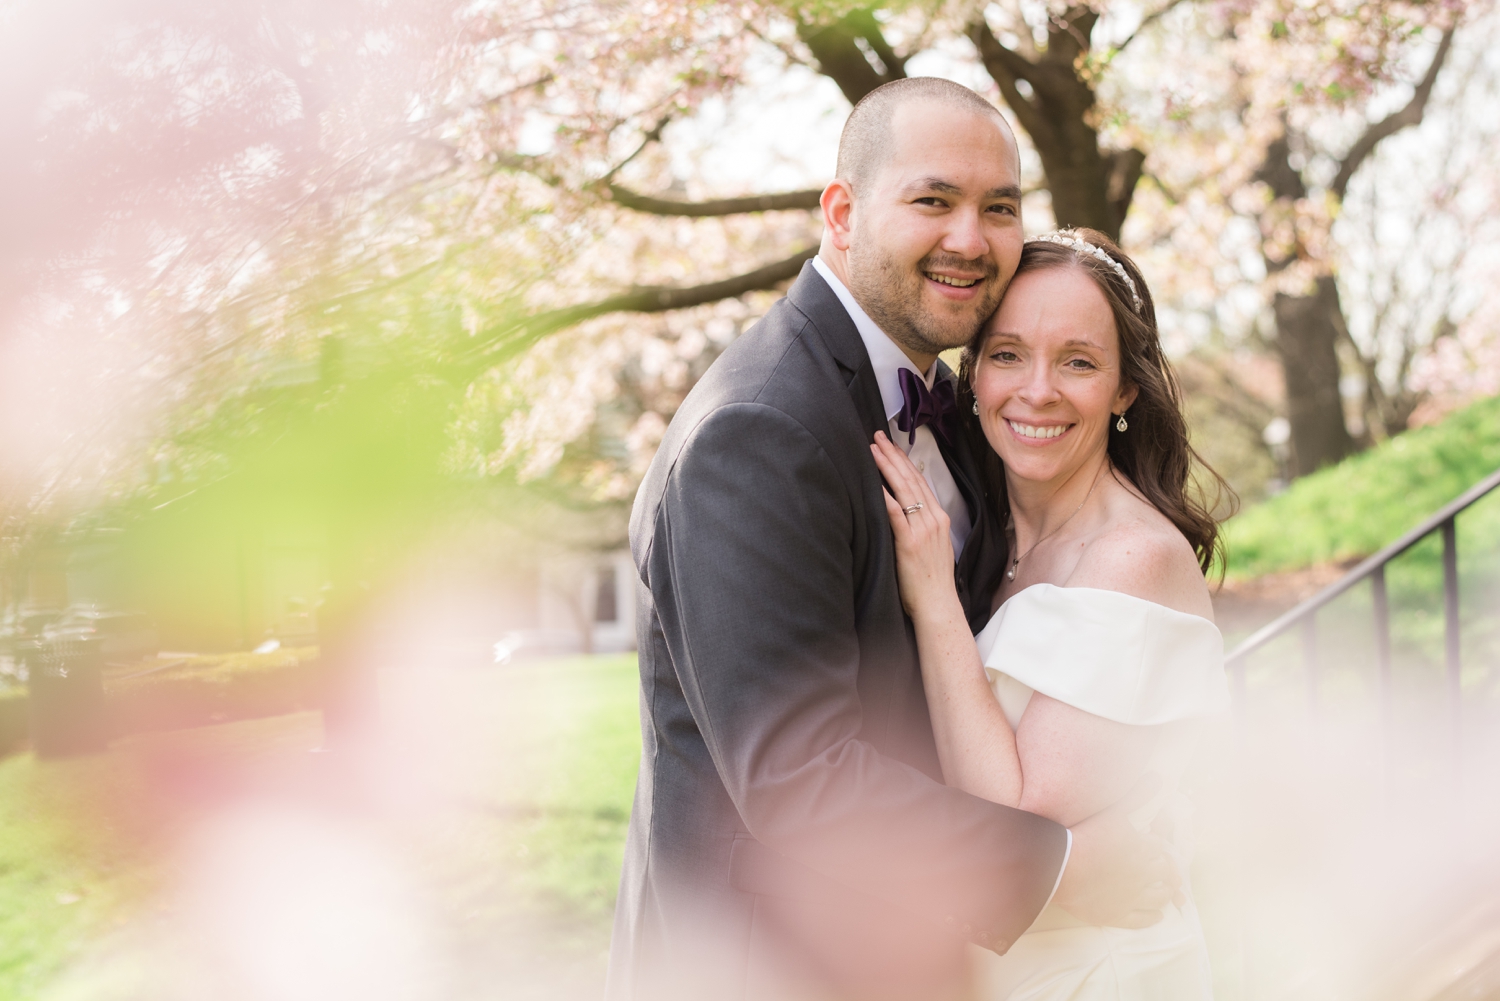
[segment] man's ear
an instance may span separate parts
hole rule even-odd
[[[851,244],[853,205],[852,185],[845,179],[835,179],[828,184],[823,193],[820,201],[825,231],[836,248],[841,251],[847,251]]]

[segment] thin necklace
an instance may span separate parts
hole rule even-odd
[[[1022,554],[1014,557],[1006,575],[1007,581],[1014,581],[1021,561],[1032,553],[1037,547],[1062,530],[1082,508],[1091,496],[1104,469],[1109,463],[1107,457],[1105,462],[1098,470],[1085,497],[1070,515],[1054,529],[1035,542]],[[1012,514],[1012,522],[1014,525],[1014,518]]]

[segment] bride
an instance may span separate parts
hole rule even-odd
[[[972,637],[955,590],[948,518],[915,465],[880,433],[872,449],[887,483],[902,600],[915,626],[922,673],[943,770],[949,785],[1071,826],[1124,799],[1149,773],[1160,777],[1153,799],[1130,814],[1136,825],[1169,832],[1185,870],[1187,847],[1183,807],[1175,786],[1193,746],[1194,721],[1223,708],[1227,699],[1219,636],[1204,576],[1221,547],[1214,519],[1189,490],[1193,460],[1175,378],[1161,349],[1150,295],[1136,265],[1100,233],[1076,229],[1029,240],[1001,306],[964,353],[960,400],[998,458],[987,493],[1008,518],[1010,562],[987,627]],[[985,952],[977,961],[985,999],[1199,999],[1211,997],[1211,980],[1201,927],[1189,892],[1156,924],[1135,929],[1091,926],[1068,914],[1066,899],[1055,899],[1004,957]]]

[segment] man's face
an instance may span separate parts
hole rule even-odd
[[[996,307],[1017,266],[1023,244],[1017,152],[998,117],[975,113],[938,102],[914,99],[898,106],[892,121],[893,153],[854,193],[848,256],[850,286],[855,298],[887,335],[910,351],[926,356],[966,344]]]

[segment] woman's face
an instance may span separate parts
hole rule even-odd
[[[976,365],[973,386],[985,435],[1004,463],[1009,476],[1041,483],[1062,482],[1105,449],[1110,425],[1135,400],[1136,390],[1123,386],[1119,340],[1110,306],[1096,283],[1079,268],[1066,266],[1024,273],[1012,281],[999,308],[986,326],[986,337]]]

